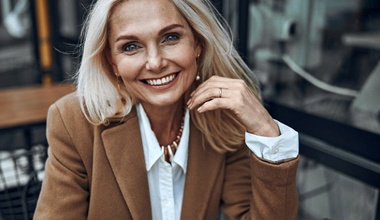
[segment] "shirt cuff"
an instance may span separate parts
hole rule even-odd
[[[297,132],[288,126],[276,120],[275,121],[279,128],[281,135],[277,137],[265,137],[256,135],[246,132],[245,135],[245,140],[246,144],[255,155],[260,158],[273,162],[277,162],[285,160],[293,159],[297,157],[299,153],[299,143],[298,132]]]

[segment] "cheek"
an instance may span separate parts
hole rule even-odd
[[[191,50],[187,50],[189,52],[183,52],[183,51],[187,51],[185,50],[184,50],[179,53],[177,54],[176,59],[181,65],[184,68],[191,73],[195,73],[197,69],[197,65],[194,53],[195,52]]]
[[[183,61],[187,61],[185,62],[183,62],[183,68],[185,68],[185,72],[183,74],[183,78],[184,82],[183,87],[184,85],[185,89],[188,89],[194,81],[197,74],[197,70],[198,70],[196,61],[194,60],[196,59],[188,56],[187,57],[183,57]]]
[[[189,78],[195,78],[195,77],[197,74],[198,70],[198,66],[196,61],[194,57],[190,57],[192,58],[189,58],[188,63],[188,72]]]
[[[137,63],[130,60],[122,60],[117,63],[117,70],[119,74],[123,79],[125,81],[130,81],[134,79],[138,76],[139,72],[139,68],[140,69],[138,65],[135,64]]]

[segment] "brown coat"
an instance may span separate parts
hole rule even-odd
[[[72,93],[51,106],[48,116],[47,135],[49,143],[49,157],[46,164],[46,173],[35,215],[35,219],[76,219],[137,219],[146,220],[152,218],[147,177],[137,115],[135,109],[121,122],[115,122],[108,126],[93,126],[83,117],[76,96]],[[187,172],[181,217],[183,220],[217,219],[219,207],[232,219],[256,219],[265,220],[296,219],[297,209],[297,196],[295,178],[298,158],[281,164],[273,164],[265,162],[250,154],[245,146],[233,153],[219,154],[208,147],[202,148],[201,133],[191,124]]]

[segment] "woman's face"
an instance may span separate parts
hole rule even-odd
[[[111,27],[109,41],[111,55],[110,60],[112,64],[114,72],[122,77],[124,83],[129,92],[133,95],[142,103],[146,105],[155,107],[172,105],[178,102],[185,92],[193,82],[197,72],[196,58],[201,52],[201,47],[195,40],[192,32],[187,22],[181,15],[173,4],[168,0],[128,0],[116,7],[110,21]]]

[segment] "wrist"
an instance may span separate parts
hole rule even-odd
[[[253,134],[264,137],[277,137],[281,135],[279,128],[277,124],[274,120],[271,120],[271,121],[267,123],[263,123],[260,127],[259,129],[253,130],[247,130],[247,132]]]

